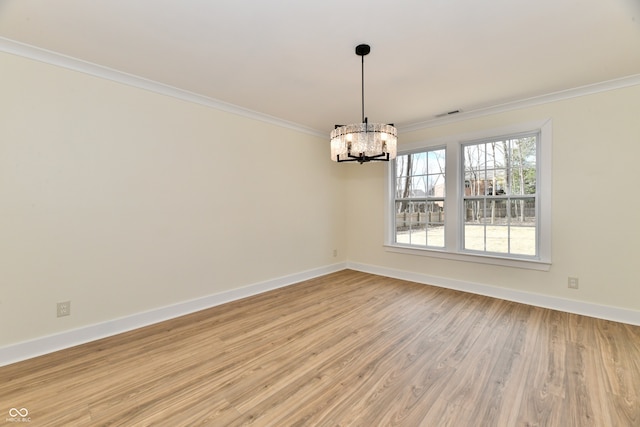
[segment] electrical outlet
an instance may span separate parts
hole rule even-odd
[[[579,287],[579,282],[577,277],[569,277],[568,280],[568,288],[574,289],[578,289]]]
[[[337,257],[338,252],[337,249],[334,249],[333,252],[333,257]]]
[[[70,301],[65,301],[67,302],[63,302],[57,303],[57,317],[62,317],[71,315],[70,314]]]

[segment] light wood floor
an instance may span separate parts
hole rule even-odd
[[[0,426],[11,408],[28,408],[31,426],[137,425],[188,426],[198,425],[315,426],[640,426],[640,327],[585,317],[346,270],[323,277],[68,350],[0,368]]]

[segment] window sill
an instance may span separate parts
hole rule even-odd
[[[411,255],[424,256],[458,261],[469,262],[532,270],[543,271],[549,271],[551,266],[551,262],[534,259],[516,259],[504,257],[477,254],[453,252],[444,250],[411,247],[398,245],[385,244],[384,246],[386,251],[391,252]]]

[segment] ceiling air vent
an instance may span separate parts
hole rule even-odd
[[[456,114],[461,112],[462,111],[458,109],[456,110],[455,110],[439,114],[438,114],[434,117],[438,118],[445,117],[451,115]]]

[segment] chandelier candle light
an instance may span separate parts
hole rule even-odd
[[[397,131],[393,124],[368,123],[364,110],[364,56],[370,53],[370,45],[362,44],[355,48],[355,54],[361,57],[362,65],[362,123],[343,125],[335,125],[335,129],[331,133],[331,160],[338,162],[352,162],[357,160],[360,164],[371,161],[388,161],[396,157],[397,149]]]

